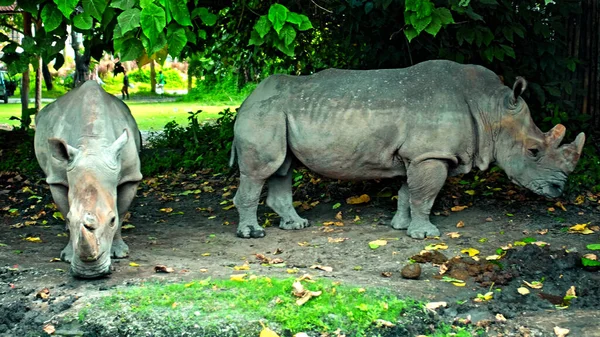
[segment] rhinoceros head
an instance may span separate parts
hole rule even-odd
[[[119,215],[117,207],[117,189],[120,177],[119,176],[121,170],[119,156],[121,151],[128,139],[128,133],[126,129],[122,135],[109,146],[101,148],[97,151],[91,151],[84,146],[78,149],[67,144],[64,140],[55,138],[48,139],[53,157],[66,163],[68,186],[68,194],[69,212],[66,217],[67,224],[70,232],[70,238],[73,249],[73,254],[71,262],[71,273],[75,276],[85,278],[94,278],[110,273],[112,242],[119,225]]]
[[[529,108],[520,95],[526,87],[526,81],[519,77],[514,85],[513,90],[506,95],[500,105],[504,106],[505,112],[499,124],[499,131],[494,142],[495,156],[497,162],[505,171],[512,181],[540,195],[553,198],[561,195],[568,176],[575,168],[581,154],[585,140],[585,133],[580,133],[572,143],[561,145],[566,129],[563,125],[559,124],[546,133],[541,132],[531,118]]]

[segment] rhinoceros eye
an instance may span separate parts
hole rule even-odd
[[[110,222],[110,226],[111,228],[115,226],[116,222],[116,217],[112,217],[111,221]]]
[[[539,154],[539,150],[534,148],[530,148],[532,149],[528,149],[529,154],[534,158],[537,158]]]

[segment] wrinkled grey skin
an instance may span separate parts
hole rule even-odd
[[[390,225],[396,229],[406,229],[409,236],[419,238],[439,236],[441,232],[429,221],[431,207],[447,176],[468,173],[474,166],[485,171],[493,162],[502,167],[514,182],[546,197],[555,197],[561,194],[568,174],[573,171],[581,153],[585,138],[582,132],[572,144],[559,146],[565,132],[564,126],[558,125],[544,134],[533,124],[527,104],[520,96],[527,83],[519,77],[512,90],[502,84],[497,75],[484,67],[438,60],[424,62],[405,69],[359,71],[330,69],[308,76],[275,75],[264,80],[242,105],[237,116],[231,164],[237,154],[240,173],[240,187],[234,199],[240,218],[237,233],[240,237],[261,237],[266,234],[257,221],[256,212],[263,183],[268,180],[267,204],[281,217],[280,229],[299,229],[309,226],[308,221],[297,214],[292,204],[292,157],[315,172],[336,179],[372,179],[402,176],[407,177],[398,194],[398,210]]]
[[[121,236],[122,221],[135,195],[138,185],[141,180],[139,153],[141,142],[137,125],[129,109],[122,101],[107,93],[94,81],[88,81],[60,98],[40,111],[36,117],[35,151],[37,159],[47,178],[53,198],[66,221],[70,234],[70,242],[61,254],[61,259],[71,263],[71,274],[83,278],[94,278],[110,273],[111,257],[122,258],[128,256],[128,248]]]

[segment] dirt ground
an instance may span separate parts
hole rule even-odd
[[[287,277],[289,268],[359,286],[392,288],[400,295],[428,302],[445,301],[448,308],[438,310],[439,318],[451,322],[469,322],[487,327],[489,336],[555,336],[554,327],[570,329],[570,336],[586,337],[600,336],[600,272],[581,265],[581,255],[591,253],[585,245],[600,243],[598,225],[600,211],[597,197],[591,194],[556,200],[544,200],[520,189],[506,185],[496,173],[488,177],[489,181],[472,188],[458,178],[450,180],[434,206],[432,221],[443,233],[439,239],[415,240],[385,225],[395,213],[395,202],[392,192],[399,186],[397,181],[354,183],[332,181],[324,182],[306,174],[295,192],[299,213],[314,225],[304,230],[288,231],[277,229],[278,220],[264,204],[259,207],[259,221],[272,223],[263,239],[241,239],[236,237],[237,211],[229,207],[237,182],[235,177],[215,176],[208,172],[189,174],[173,174],[148,178],[141,184],[127,224],[135,227],[124,230],[125,241],[130,246],[130,258],[113,261],[113,274],[109,277],[97,280],[77,280],[68,275],[68,263],[54,262],[68,241],[62,220],[55,218],[49,191],[41,177],[25,177],[15,173],[3,172],[0,178],[0,336],[44,335],[42,329],[46,324],[59,322],[61,317],[110,289],[152,279],[176,281],[204,278],[227,278],[234,273],[232,267],[248,262],[253,274]],[[466,280],[466,286],[460,287],[440,279],[440,261],[420,263],[422,273],[417,281],[401,278],[400,269],[429,245],[443,243],[448,247],[436,250],[447,258],[462,257],[445,264],[450,269],[443,275]],[[254,254],[262,254],[272,258],[277,250],[283,252],[276,256],[285,260],[285,268],[263,266]],[[510,243],[513,247],[497,262],[489,264],[485,259]],[[347,204],[346,198],[363,194],[370,195],[370,202],[356,205]],[[571,226],[586,223],[592,234],[586,235],[566,230]],[[476,262],[460,250],[476,248],[481,262]],[[155,265],[165,265],[176,270],[170,274],[156,274]],[[372,250],[368,242],[384,238],[388,244]],[[50,300],[42,300],[35,297],[42,288],[49,288]],[[491,290],[494,294],[492,299],[480,303],[473,300]],[[566,303],[563,297],[573,285],[577,297]],[[56,335],[78,335],[65,327],[57,326]],[[541,290],[524,286],[524,282],[543,281]],[[313,265],[330,266],[332,272],[310,269]],[[523,286],[531,292],[527,295],[520,295],[516,290]],[[456,206],[469,206],[461,211],[451,211]],[[452,232],[459,232],[456,239],[447,235]],[[333,221],[344,226],[321,224]],[[548,243],[541,247],[532,241]],[[557,305],[569,305],[559,310]]]

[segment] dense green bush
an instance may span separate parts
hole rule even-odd
[[[30,129],[26,130],[18,129],[11,131],[0,131],[0,172],[3,171],[18,172],[25,175],[41,174],[41,170],[35,157],[34,146],[34,131]]]
[[[149,148],[142,152],[142,173],[147,176],[170,170],[184,169],[189,170],[210,168],[216,171],[224,171],[228,169],[228,165],[233,137],[233,127],[235,119],[235,113],[228,108],[219,113],[220,117],[214,122],[208,122],[201,125],[198,121],[198,116],[203,111],[189,112],[189,124],[185,126],[178,125],[175,121],[169,122],[162,133],[154,134],[149,138]]]
[[[185,96],[184,100],[187,101],[202,102],[208,104],[239,104],[255,89],[256,84],[251,82],[245,84],[241,87],[238,86],[238,80],[236,76],[232,74],[224,75],[217,80],[200,79],[196,81],[196,86]]]
[[[162,69],[164,75],[167,82],[167,87],[180,88],[184,88],[186,85],[182,79],[178,71],[173,69],[167,68]],[[131,82],[146,83],[150,84],[151,70],[148,68],[142,68],[130,71],[128,75]],[[158,78],[158,69],[155,74]]]

